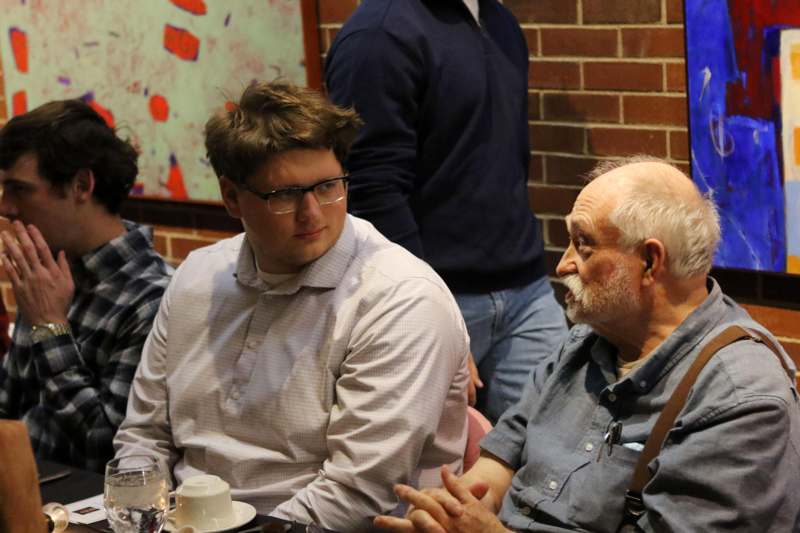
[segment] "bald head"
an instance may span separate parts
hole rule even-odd
[[[632,250],[648,239],[655,238],[662,242],[667,250],[669,272],[676,277],[685,278],[709,272],[720,235],[719,223],[716,208],[712,200],[701,193],[693,181],[677,168],[660,160],[635,158],[621,163],[605,163],[592,173],[593,179],[580,194],[600,207],[599,212],[619,233],[618,239],[621,246]]]
[[[649,160],[618,165],[597,175],[585,188],[596,187],[605,191],[617,205],[626,195],[636,194],[643,190],[648,190],[658,197],[691,205],[699,205],[704,202],[704,198],[693,181],[677,168],[661,161]]]

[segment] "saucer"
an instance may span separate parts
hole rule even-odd
[[[235,529],[245,525],[254,519],[257,513],[255,508],[251,505],[247,503],[238,501],[233,501],[232,504],[235,520],[233,524],[221,529],[197,530],[203,533],[216,533]],[[168,519],[163,529],[163,530],[172,532],[180,529],[175,524]]]

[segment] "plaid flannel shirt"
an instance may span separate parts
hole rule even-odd
[[[75,292],[68,314],[71,334],[58,335],[39,343],[32,343],[30,324],[18,313],[11,348],[0,369],[0,417],[25,420],[36,456],[100,472],[113,456],[112,439],[125,414],[129,390],[143,347],[173,269],[152,248],[152,229],[126,221],[127,233],[71,263]]]

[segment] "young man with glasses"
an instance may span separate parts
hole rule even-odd
[[[396,507],[392,482],[418,483],[421,470],[448,462],[458,470],[466,439],[465,423],[468,340],[459,310],[443,282],[425,263],[383,237],[367,222],[346,214],[347,179],[341,163],[361,123],[355,113],[332,105],[315,92],[280,83],[258,83],[246,89],[238,104],[213,116],[205,126],[208,157],[219,178],[223,201],[230,215],[242,221],[245,233],[192,253],[180,267],[165,296],[133,385],[128,414],[115,441],[117,455],[155,451],[171,469],[177,482],[200,472],[216,474],[231,483],[233,498],[253,504],[259,512],[346,532],[368,529],[372,517]]]

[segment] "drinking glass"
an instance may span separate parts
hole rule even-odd
[[[104,503],[109,524],[115,533],[159,533],[165,524],[168,504],[167,474],[154,457],[146,455],[132,455],[111,460],[106,466],[104,488]]]

